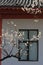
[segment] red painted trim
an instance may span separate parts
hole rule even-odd
[[[42,12],[42,14],[35,14],[37,15],[33,14],[27,14],[26,11],[24,13],[19,7],[19,9],[11,7],[6,8],[8,7],[3,7],[1,8],[0,9],[0,18],[6,18],[6,19],[10,18],[13,19],[11,18],[18,19],[32,19],[36,18],[43,19],[43,8],[41,8]]]
[[[2,19],[0,19],[0,36],[3,36],[2,35]],[[0,37],[0,45],[2,42],[2,38]],[[1,60],[1,47],[0,49],[0,58]],[[0,65],[1,65],[1,61],[0,61]]]

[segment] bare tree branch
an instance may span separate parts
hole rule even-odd
[[[6,54],[7,55],[8,55],[8,51],[7,53],[6,49],[3,48],[3,50]]]
[[[10,55],[12,56],[9,55],[1,59],[0,60],[0,61],[4,61],[4,60],[12,57],[19,58],[15,56],[17,55]]]

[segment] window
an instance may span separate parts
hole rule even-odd
[[[19,50],[19,61],[38,61],[38,40],[29,40],[34,36],[32,35],[36,35],[37,37],[38,33],[38,29],[19,29],[19,30],[22,34],[24,31],[24,35],[23,38],[25,38],[21,41],[19,41],[19,48],[18,46]]]

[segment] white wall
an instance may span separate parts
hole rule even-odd
[[[5,24],[7,20],[8,21],[14,21],[14,22],[17,26],[18,29],[39,29],[39,32],[40,30],[42,34],[40,39],[39,42],[39,61],[34,62],[33,60],[33,62],[29,61],[19,61],[15,58],[10,58],[3,61],[2,60],[2,65],[29,65],[27,64],[32,65],[43,65],[43,19],[39,19],[39,22],[35,23],[33,19],[4,19],[2,20]]]

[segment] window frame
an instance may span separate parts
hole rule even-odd
[[[29,41],[28,42],[37,42],[37,60],[29,60],[29,43],[27,47],[28,49],[27,54],[28,52],[27,59],[28,60],[20,60],[20,49],[18,53],[19,53],[19,57],[18,60],[21,61],[38,61],[39,49],[39,45],[38,41],[39,43],[38,39],[37,41],[32,40],[34,41],[27,40]],[[19,29],[19,31],[28,31],[28,38],[29,40],[29,31],[37,31],[37,36],[39,32],[39,30],[37,29]],[[26,42],[28,41],[22,40],[24,41],[21,42],[19,39],[18,44],[18,50],[20,47],[20,43],[25,43]]]

